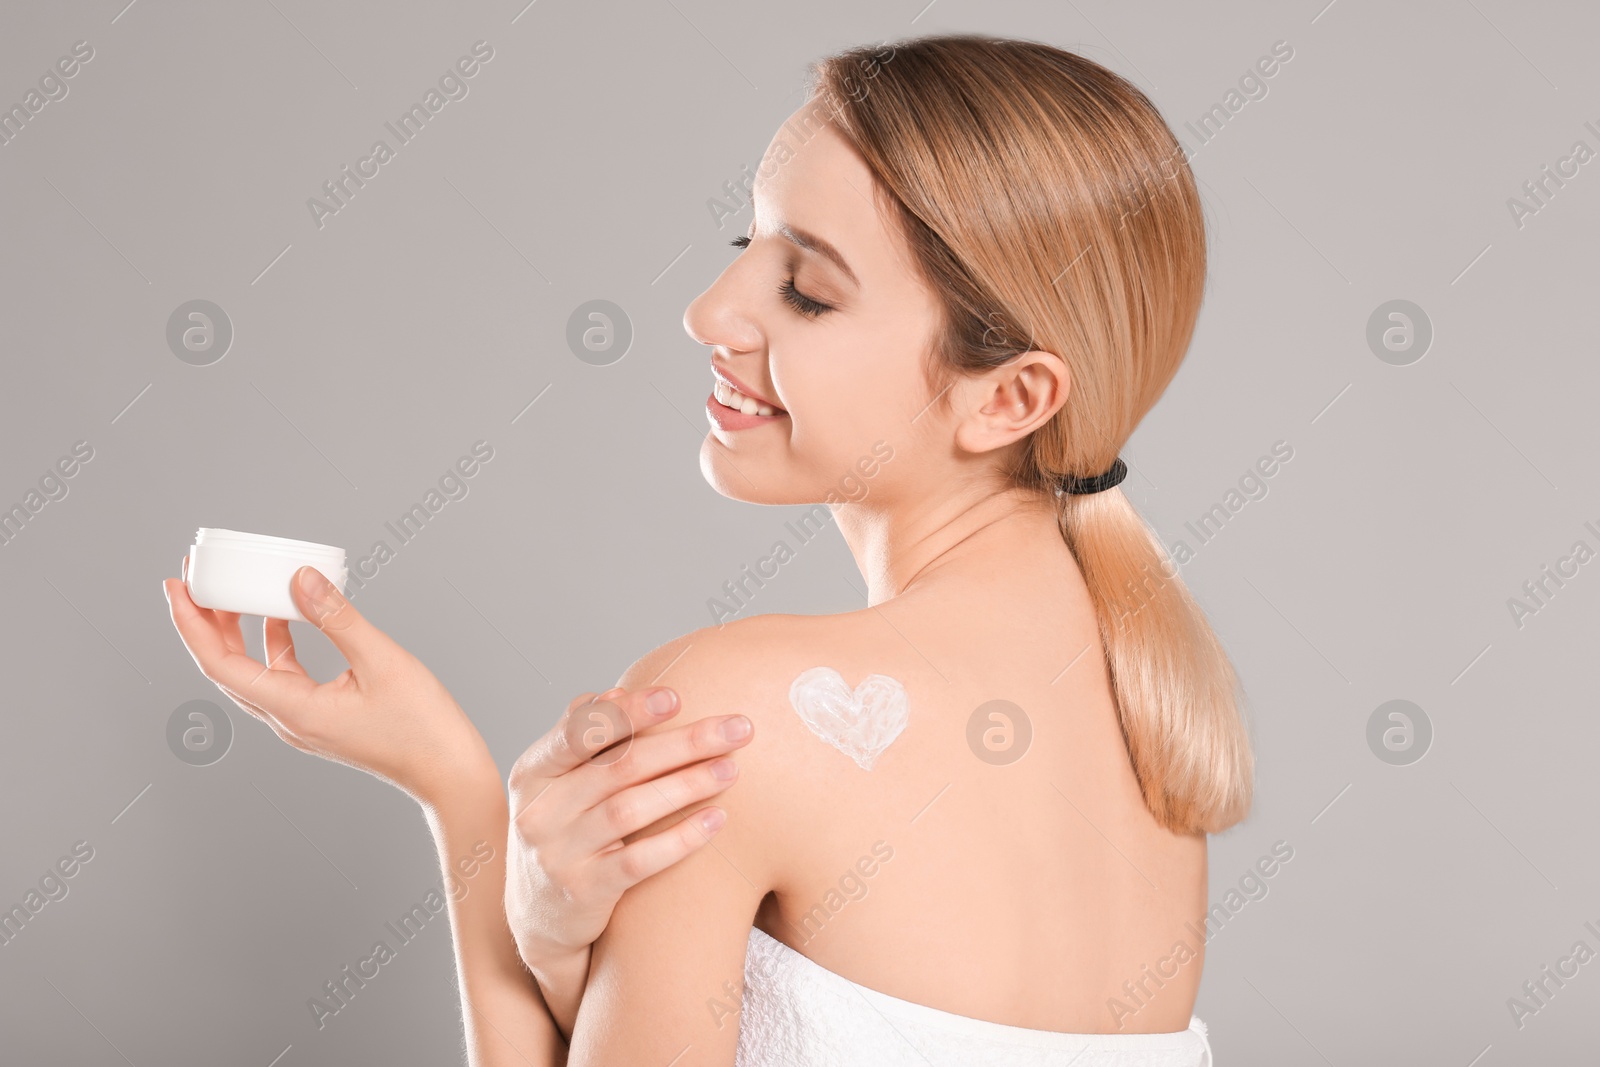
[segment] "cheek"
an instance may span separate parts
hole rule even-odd
[[[897,448],[905,446],[915,428],[910,421],[916,410],[907,397],[893,395],[893,383],[878,385],[876,375],[841,370],[836,374],[810,374],[790,392],[791,447],[811,472],[832,482],[857,470],[862,460],[871,461],[875,442],[885,441]]]
[[[780,339],[769,333],[772,377],[791,414],[791,446],[820,472],[852,469],[863,456],[871,456],[875,442],[884,441],[896,448],[910,447],[913,435],[933,421],[925,418],[913,423],[930,398],[923,374],[924,353],[918,339],[908,337],[905,323],[918,321],[915,316],[898,314],[891,319],[876,317],[872,323],[850,322],[831,329],[814,324]]]

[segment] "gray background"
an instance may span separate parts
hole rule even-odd
[[[709,354],[682,332],[681,311],[725,266],[747,210],[719,230],[707,207],[798,103],[803,62],[845,45],[955,29],[1028,36],[1087,53],[1146,89],[1194,156],[1213,236],[1210,288],[1188,363],[1130,443],[1128,493],[1170,545],[1281,439],[1295,455],[1183,570],[1242,672],[1261,763],[1254,814],[1211,845],[1214,902],[1280,839],[1295,855],[1211,942],[1199,1006],[1222,1064],[1558,1063],[1595,1048],[1600,962],[1590,962],[1519,1029],[1506,1002],[1600,923],[1600,863],[1595,854],[1593,654],[1600,562],[1590,562],[1519,628],[1506,602],[1596,526],[1594,264],[1600,163],[1589,163],[1519,228],[1507,202],[1581,140],[1600,149],[1595,9],[1575,3],[1035,4],[958,1],[763,6],[711,1],[319,5],[297,0],[217,4],[114,0],[75,5],[9,4],[0,13],[0,104],[12,105],[79,39],[96,55],[0,154],[0,314],[6,377],[0,412],[0,503],[9,508],[79,439],[95,456],[0,554],[5,681],[0,902],[9,908],[79,839],[95,856],[0,954],[0,1031],[6,1063],[313,1064],[453,1061],[461,1035],[447,926],[437,919],[319,1032],[305,1003],[439,880],[415,804],[376,779],[295,752],[231,705],[233,748],[212,766],[187,766],[167,746],[168,717],[186,700],[217,698],[173,633],[159,588],[202,525],[368,547],[480,438],[495,456],[355,600],[441,677],[479,724],[504,769],[578,691],[607,687],[644,650],[711,620],[705,603],[801,509],[751,507],[717,496],[697,472]],[[305,204],[481,38],[495,58],[321,230]],[[833,613],[862,605],[850,554],[832,533],[788,563],[750,610]],[[193,298],[217,302],[234,323],[232,350],[211,367],[184,364],[164,342],[168,315]],[[625,308],[636,334],[626,357],[606,367],[579,361],[563,339],[573,309],[599,297]],[[1425,358],[1403,367],[1380,361],[1365,340],[1372,312],[1394,298],[1416,302],[1436,332]],[[1368,748],[1368,718],[1389,699],[1414,700],[1435,730],[1426,759],[1390,766]],[[1282,39],[1295,54],[1208,144],[1187,129]],[[341,663],[318,636],[295,624],[309,669],[327,679]]]

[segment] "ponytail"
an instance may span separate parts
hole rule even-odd
[[[1239,708],[1236,676],[1224,649],[1161,544],[1119,488],[1097,493],[1059,496],[1058,517],[1061,531],[1082,572],[1097,615],[1118,714],[1133,769],[1149,810],[1161,826],[1179,833],[1219,832],[1246,816],[1252,799],[1253,757]]]

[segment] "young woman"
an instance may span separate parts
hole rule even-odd
[[[1204,287],[1205,233],[1200,202],[1181,147],[1143,93],[1100,65],[1040,43],[951,34],[847,51],[815,64],[812,98],[774,136],[754,185],[754,219],[738,257],[684,315],[715,376],[701,470],[722,494],[765,505],[827,502],[867,582],[867,608],[831,617],[757,616],[698,631],[656,649],[624,672],[616,699],[665,681],[680,695],[686,724],[667,734],[635,705],[575,702],[567,720],[598,716],[634,744],[592,773],[583,797],[548,803],[574,741],[570,723],[526,752],[512,771],[505,914],[458,920],[464,998],[527,1063],[547,1050],[573,1064],[1209,1064],[1204,1025],[1192,1016],[1203,960],[1207,836],[1241,820],[1250,806],[1252,758],[1229,660],[1159,544],[1120,490],[1120,449],[1176,373],[1193,331]],[[446,864],[465,844],[475,797],[491,803],[483,757],[450,753],[416,767],[442,716],[419,712],[383,733],[383,757],[429,784]],[[653,778],[686,759],[647,753],[646,744],[675,735],[708,743],[733,707],[754,722],[738,784],[709,809],[709,780]],[[512,1023],[526,994],[495,922],[507,922],[548,1013]],[[661,853],[619,867],[595,905],[578,870],[646,844]],[[507,1053],[494,1034],[473,1037],[482,1063]],[[335,758],[365,757],[356,723]],[[286,648],[287,625],[268,623],[269,655]],[[358,619],[336,596],[322,614]],[[367,665],[379,686],[393,666]]]

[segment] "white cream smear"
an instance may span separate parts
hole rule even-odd
[[[880,755],[904,730],[908,721],[908,699],[902,684],[887,675],[869,674],[853,691],[834,668],[820,666],[803,671],[791,684],[789,695],[791,705],[813,733],[854,760],[862,769],[870,770]]]

